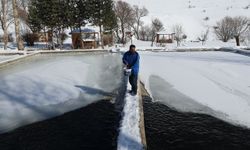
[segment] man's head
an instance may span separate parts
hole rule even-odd
[[[134,53],[136,49],[136,46],[134,45],[130,45],[130,52],[133,52]]]

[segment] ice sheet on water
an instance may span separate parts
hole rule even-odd
[[[142,63],[141,74],[142,79],[152,96],[164,103],[183,111],[196,111],[206,113],[237,124],[250,127],[250,120],[249,116],[250,112],[250,78],[247,77],[250,75],[250,61],[249,57],[231,53],[223,52],[187,52],[185,53],[142,53],[141,59]],[[156,79],[153,75],[160,77],[160,81]],[[163,83],[162,79],[167,81]],[[180,102],[179,98],[182,99]]]
[[[27,61],[21,62],[14,66],[8,66],[8,68],[1,70],[0,75],[0,132],[6,131],[22,125],[41,120],[46,119],[89,104],[107,96],[113,96],[112,92],[116,90],[120,85],[121,81],[122,67],[119,55],[106,54],[86,55],[52,56],[37,56]]]

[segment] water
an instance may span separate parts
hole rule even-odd
[[[19,65],[16,67],[12,66],[0,74],[2,77],[11,74],[20,73],[27,69],[35,69],[41,65],[52,64],[62,61],[75,59],[94,65],[87,76],[89,82],[87,82],[83,85],[77,85],[75,89],[79,89],[85,92],[80,95],[80,101],[83,101],[75,110],[65,114],[61,114],[56,117],[48,119],[44,121],[34,123],[21,127],[9,132],[0,135],[0,150],[18,150],[22,149],[31,150],[53,150],[57,149],[72,150],[94,149],[111,150],[116,150],[117,146],[118,128],[119,128],[126,89],[125,82],[121,68],[120,55],[100,54],[97,55],[65,56],[60,56],[56,57],[52,56],[39,56],[28,61],[22,62],[21,66]],[[76,103],[77,100],[71,100],[64,103],[51,106],[52,108],[57,109],[67,107],[72,103]],[[96,99],[86,106],[84,101],[86,101],[90,101],[88,96],[94,95]],[[97,99],[98,97],[104,98],[106,99]],[[54,101],[54,99],[50,99],[50,101]],[[26,120],[26,117],[21,119]]]
[[[101,99],[115,99],[118,90],[122,83],[122,64],[121,59],[118,54],[100,53],[89,53],[87,54],[72,54],[62,55],[58,54],[48,55],[38,55],[6,67],[0,70],[0,133],[3,132],[9,131],[18,127],[39,121],[51,118],[96,102]]]
[[[185,150],[189,149],[210,150],[250,150],[250,130],[242,127],[232,125],[221,120],[207,115],[195,113],[180,112],[173,109],[159,102],[152,102],[152,99],[146,95],[143,96],[144,104],[145,125],[148,148],[148,150]]]
[[[69,150],[90,150],[94,149],[111,150],[116,150],[117,144],[118,129],[119,125],[120,116],[120,112],[116,111],[114,104],[107,100],[102,100],[95,103],[89,105],[80,109],[73,111],[64,115],[40,122],[23,127],[20,128],[11,132],[0,135],[0,150],[19,150],[23,149],[28,150],[54,150],[58,149]]]

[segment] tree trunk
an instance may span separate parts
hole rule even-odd
[[[8,35],[7,26],[4,30],[4,38],[3,36],[4,42],[4,50],[7,50],[8,40]]]
[[[138,32],[138,31],[135,32],[137,40],[140,40],[140,36]]]
[[[180,45],[180,41],[177,40],[177,47],[181,46]]]
[[[101,42],[100,46],[102,47],[103,50],[104,48],[103,38],[102,25],[99,25],[100,39],[100,44]]]
[[[154,35],[151,42],[153,43],[151,43],[151,47],[153,47],[155,39],[155,37]]]
[[[140,21],[137,22],[136,33],[137,39],[140,40],[139,29],[140,31]]]
[[[123,24],[121,28],[122,32],[122,44],[125,45],[125,30]]]
[[[119,30],[118,29],[114,32],[116,32],[117,42],[120,43],[121,43],[121,39],[119,35]]]
[[[52,38],[51,36],[52,44],[52,50],[55,50],[56,49],[54,41],[54,29],[51,29],[51,34]]]
[[[240,46],[240,40],[239,36],[235,36],[235,38],[237,46]]]
[[[43,30],[46,42],[46,45],[47,49],[51,49],[49,47],[49,40],[48,42],[49,38],[49,35],[47,34],[48,32],[46,34],[46,29],[44,28]]]
[[[18,13],[17,8],[17,2],[16,0],[12,0],[13,10],[14,21],[15,27],[16,36],[16,40],[18,48],[18,50],[24,50],[24,47],[22,38],[20,34],[20,22]]]
[[[2,7],[2,9],[1,16],[2,14],[1,19],[1,23],[4,34],[3,37],[4,46],[4,50],[7,50],[8,38],[8,33],[7,28],[8,30],[7,23],[7,17],[8,13],[7,2],[8,4],[7,0],[3,0],[1,1]]]
[[[59,29],[59,32],[57,36],[58,37],[58,41],[57,39],[59,46],[60,44],[60,50],[64,49],[63,48],[63,42],[62,37],[63,39],[62,35],[63,37],[62,33],[63,33],[62,29]]]

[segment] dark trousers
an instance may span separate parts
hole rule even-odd
[[[138,86],[137,88],[138,75],[136,74],[135,74],[132,73],[129,77],[129,83],[131,84],[132,88],[132,92],[137,93]]]

